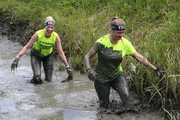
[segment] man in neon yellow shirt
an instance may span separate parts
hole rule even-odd
[[[63,50],[61,45],[61,41],[59,35],[55,32],[54,31],[55,26],[55,22],[53,18],[50,16],[46,18],[45,25],[45,29],[40,30],[35,33],[31,38],[29,42],[25,45],[16,57],[11,66],[12,71],[13,70],[17,67],[19,59],[32,47],[30,56],[31,58],[31,64],[34,76],[33,74],[33,77],[31,81],[30,81],[31,83],[40,84],[42,83],[41,76],[41,63],[42,61],[45,73],[45,80],[49,82],[53,81],[52,80],[53,70],[53,56],[52,54],[54,46],[57,48],[58,54],[59,56],[62,60],[66,67],[66,69],[69,75],[67,79],[67,81],[72,80],[73,78],[72,70],[70,68]]]
[[[94,44],[90,50],[84,57],[84,63],[88,74],[88,78],[92,81],[94,81],[95,90],[96,90],[99,99],[100,105],[100,107],[108,107],[109,103],[109,101],[110,87],[111,87],[116,91],[117,91],[122,101],[124,107],[125,106],[129,104],[130,104],[129,99],[129,93],[127,85],[126,80],[121,64],[124,56],[129,55],[133,57],[139,62],[149,67],[153,70],[158,74],[159,76],[162,71],[157,68],[153,65],[146,59],[137,52],[129,41],[123,37],[125,32],[125,22],[117,17],[113,17],[111,21],[111,30],[110,34],[104,36],[98,39]],[[96,54],[97,52],[98,56],[98,59],[93,70],[91,67],[89,61],[90,58]]]

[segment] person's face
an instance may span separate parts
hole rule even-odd
[[[119,30],[121,31],[115,30],[111,30],[113,39],[115,40],[119,40],[124,36],[125,32],[125,30]]]
[[[54,30],[54,26],[52,25],[47,25],[46,28],[46,33],[51,34]]]

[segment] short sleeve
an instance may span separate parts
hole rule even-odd
[[[125,55],[130,55],[135,53],[136,51],[132,44],[128,41],[126,41],[126,44],[124,49],[125,51]]]
[[[92,47],[91,49],[92,49],[97,52],[102,48],[102,44],[98,42],[95,42]]]

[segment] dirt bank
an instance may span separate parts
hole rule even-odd
[[[31,28],[28,21],[21,22],[15,21],[6,16],[2,15],[1,14],[0,21],[0,33],[1,35],[5,35],[8,36],[8,39],[13,41],[16,42],[16,41],[23,45],[25,45],[33,34],[35,30],[33,30],[32,26]]]

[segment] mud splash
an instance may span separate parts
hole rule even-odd
[[[44,82],[43,84],[35,85],[28,82],[32,77],[32,73],[30,64],[29,51],[23,56],[19,62],[18,68],[13,73],[10,69],[11,64],[17,54],[22,47],[19,43],[10,41],[6,36],[0,36],[0,52],[1,50],[0,59],[0,75],[1,73],[0,82],[0,119],[5,120],[120,120],[158,120],[162,119],[160,112],[145,111],[142,106],[137,113],[130,111],[121,111],[117,107],[119,100],[118,96],[116,92],[112,90],[110,96],[112,103],[116,108],[112,109],[112,107],[108,109],[104,110],[98,108],[98,102],[96,93],[93,86],[92,82],[88,80],[86,74],[81,74],[78,72],[74,71],[74,80],[69,82],[61,83],[67,76],[66,71],[59,71],[59,66],[63,63],[59,60],[54,58],[54,67],[53,82],[49,83]],[[140,105],[138,99],[133,99],[136,104]],[[42,78],[44,78],[44,74],[42,74]]]

